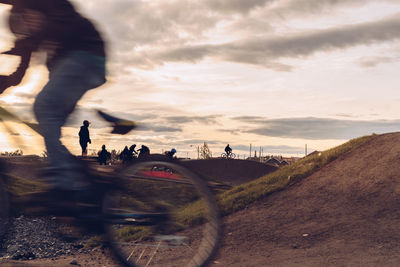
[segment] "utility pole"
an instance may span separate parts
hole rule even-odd
[[[252,154],[252,144],[250,144],[250,151],[249,158],[251,158]]]

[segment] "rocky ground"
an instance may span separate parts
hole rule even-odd
[[[3,242],[0,254],[3,259],[24,260],[28,260],[44,258],[52,258],[67,255],[75,255],[79,253],[87,252],[90,250],[84,247],[84,246],[90,236],[75,238],[63,234],[60,230],[60,224],[56,222],[56,217],[36,217],[32,218],[21,216],[11,220],[9,228]]]

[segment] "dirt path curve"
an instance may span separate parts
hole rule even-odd
[[[266,197],[246,209],[224,218],[225,232],[221,249],[211,266],[348,266],[400,266],[400,133],[377,136],[360,147],[341,157],[309,177],[285,190]],[[75,260],[82,266],[114,266],[106,255],[99,252],[93,255],[80,256]],[[62,259],[31,262],[29,266],[70,266],[74,258],[64,258]]]

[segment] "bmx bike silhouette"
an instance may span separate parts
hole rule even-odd
[[[215,253],[218,247],[221,231],[221,222],[215,199],[206,181],[196,174],[180,164],[179,160],[169,158],[162,155],[148,155],[147,157],[133,160],[131,164],[122,165],[111,172],[102,172],[96,168],[97,164],[82,162],[86,170],[85,176],[95,194],[96,202],[99,207],[97,216],[88,219],[80,214],[68,215],[80,221],[85,220],[90,220],[90,227],[98,227],[104,235],[111,249],[123,266],[205,266]],[[13,204],[10,198],[10,193],[4,178],[7,172],[4,160],[0,158],[0,239],[6,233],[10,218],[10,208]],[[99,115],[113,126],[113,133],[126,134],[136,126],[133,122],[119,119],[98,110]],[[4,123],[8,120],[18,121],[27,125],[40,134],[37,124],[27,123],[0,106],[0,121]],[[187,215],[196,213],[202,215],[198,216]]]
[[[233,159],[236,158],[236,154],[235,154],[231,152],[232,153],[223,153],[221,154],[221,158],[229,159]]]

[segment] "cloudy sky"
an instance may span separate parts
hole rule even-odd
[[[135,0],[73,0],[79,11],[94,20],[108,42],[108,84],[91,91],[79,102],[79,107],[63,130],[63,140],[73,153],[79,153],[77,133],[83,119],[91,120],[92,151],[99,149],[103,143],[117,150],[134,143],[148,145],[155,153],[175,147],[179,156],[197,157],[196,148],[204,142],[208,143],[214,155],[219,155],[227,143],[242,157],[249,154],[249,144],[266,154],[303,156],[306,143],[309,151],[326,149],[361,135],[398,131],[400,127],[400,85],[399,81],[400,59],[400,0]],[[43,55],[37,54],[22,85],[8,90],[0,98],[1,104],[6,105],[25,118],[31,119],[30,110],[34,97],[46,81],[47,73],[42,65]],[[127,136],[110,136],[106,125],[93,112],[93,108],[100,108],[123,118],[138,121],[142,128]],[[12,47],[13,37],[6,28],[7,6],[0,6],[0,52]],[[28,143],[23,150],[39,154],[43,149],[42,140],[20,126],[11,124]],[[14,57],[1,56],[0,74],[8,74],[19,63]],[[17,147],[3,134],[0,151]]]

